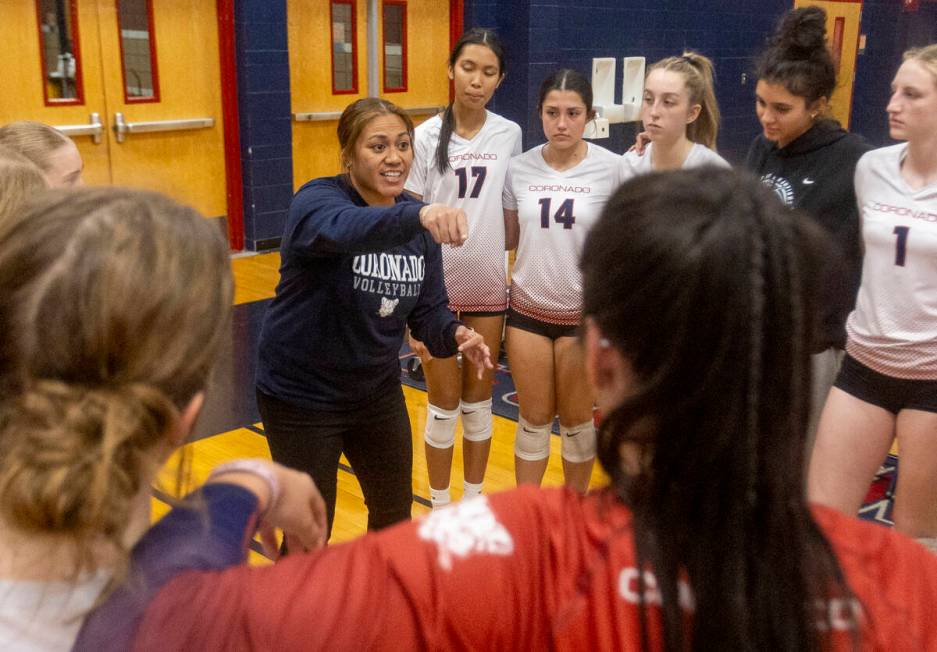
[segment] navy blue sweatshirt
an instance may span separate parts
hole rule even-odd
[[[350,411],[381,398],[387,389],[400,383],[399,351],[407,324],[435,357],[450,357],[458,350],[454,335],[459,323],[450,310],[443,280],[441,249],[420,224],[419,211],[424,205],[401,194],[393,207],[369,207],[344,176],[311,180],[296,193],[291,204],[281,248],[280,280],[264,321],[260,337],[257,382],[259,391],[288,403],[311,410]]]

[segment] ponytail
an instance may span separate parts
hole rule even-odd
[[[435,157],[435,164],[440,174],[444,174],[450,166],[448,156],[448,149],[451,136],[455,128],[455,119],[452,102],[447,105],[442,117],[442,122]]]

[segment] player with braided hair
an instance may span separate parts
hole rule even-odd
[[[585,369],[605,416],[597,442],[598,456],[612,480],[608,490],[583,496],[571,490],[524,488],[462,502],[410,523],[265,568],[231,568],[223,572],[183,572],[193,565],[180,563],[171,581],[151,575],[158,592],[137,626],[127,618],[141,613],[141,603],[115,600],[96,613],[78,650],[89,649],[126,632],[138,648],[185,649],[493,649],[762,650],[937,649],[933,604],[937,597],[937,558],[902,534],[808,503],[803,491],[804,441],[809,409],[809,350],[816,320],[817,278],[831,247],[822,230],[801,214],[786,209],[757,179],[727,170],[703,169],[643,175],[615,192],[585,242],[582,256]],[[160,551],[167,555],[200,534],[179,526],[171,513]]]

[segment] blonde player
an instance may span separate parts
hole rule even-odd
[[[593,116],[591,83],[581,74],[565,68],[548,77],[541,86],[538,107],[547,141],[511,161],[503,197],[506,219],[516,226],[508,229],[509,233],[518,232],[516,263],[513,270],[506,338],[508,358],[518,395],[520,411],[515,442],[516,482],[540,484],[547,465],[553,417],[559,413],[565,483],[583,493],[587,490],[595,455],[595,430],[592,417],[593,395],[584,381],[583,352],[576,336],[581,320],[582,293],[581,276],[577,266],[585,237],[619,182],[619,156],[582,139],[586,124]]]
[[[405,188],[428,203],[438,202],[463,209],[469,221],[471,237],[461,248],[443,248],[443,270],[451,310],[456,311],[465,325],[481,333],[492,346],[492,352],[497,356],[507,302],[505,259],[505,225],[500,199],[510,158],[521,153],[521,128],[515,123],[490,112],[485,107],[504,77],[504,50],[495,32],[474,28],[461,36],[449,58],[449,76],[454,86],[454,98],[444,113],[425,122],[416,129],[415,159]],[[411,339],[412,346],[420,354],[426,374],[429,401],[424,440],[433,508],[450,503],[450,475],[457,420],[461,413],[463,431],[464,499],[481,493],[489,453],[492,430],[492,398],[493,370],[486,372],[480,380],[470,367],[459,368],[456,358],[433,358],[422,344]]]
[[[652,65],[646,78],[641,113],[643,128],[642,139],[647,143],[640,154],[637,150],[628,151],[622,158],[623,174],[626,178],[652,171],[695,167],[703,165],[730,166],[715,150],[720,118],[719,110],[714,91],[712,62],[704,55],[687,51],[684,55],[665,58]]]
[[[937,534],[937,44],[907,52],[891,86],[893,92],[887,108],[891,138],[907,142],[869,152],[859,160],[854,182],[861,213],[865,255],[856,307],[847,320],[846,357],[822,414],[808,480],[809,498],[854,515],[858,511],[873,475],[897,436],[900,449],[900,469],[893,515],[896,528],[935,545]]]
[[[7,147],[19,153],[39,168],[50,188],[69,187],[82,185],[83,160],[75,144],[71,139],[52,127],[42,123],[31,121],[17,121],[0,126],[0,146]]]

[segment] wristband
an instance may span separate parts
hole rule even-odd
[[[265,461],[254,459],[241,459],[225,463],[215,467],[208,476],[208,480],[216,479],[224,474],[238,472],[251,474],[264,480],[268,487],[270,494],[266,508],[260,515],[262,519],[272,508],[276,504],[280,494],[280,486],[277,476]]]

